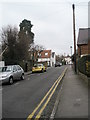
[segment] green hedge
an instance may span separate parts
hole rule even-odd
[[[26,61],[28,62],[23,61],[19,61],[18,64],[23,68],[25,72],[30,71],[31,71],[32,67],[32,61]]]
[[[82,73],[90,77],[90,55],[86,55],[88,56],[84,56],[78,59],[78,70]]]

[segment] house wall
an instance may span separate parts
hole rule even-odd
[[[86,54],[90,54],[90,50],[88,49],[89,47],[89,45],[81,45],[83,46],[78,46],[78,56],[85,55]]]
[[[56,62],[55,52],[53,52],[51,50],[43,50],[43,52],[40,53],[40,56],[39,55],[38,62],[47,62],[47,65],[51,67],[55,65],[55,62]],[[47,55],[46,53],[48,53]],[[46,54],[46,55],[45,54]]]
[[[43,62],[41,63],[46,62],[47,62],[47,65],[50,66],[51,66],[51,59],[49,58],[38,58],[38,62]]]
[[[47,61],[48,66],[54,66],[56,62],[55,57],[55,55],[53,59],[52,57],[50,58],[38,58],[38,62],[46,62]]]
[[[55,52],[52,56],[51,54],[50,62],[51,66],[55,66],[56,61],[56,57]]]
[[[5,66],[5,62],[4,61],[0,61],[0,67],[1,67]]]
[[[88,54],[90,54],[90,41],[89,39],[88,48]]]
[[[38,62],[41,62],[50,61],[50,58],[38,58]]]
[[[65,58],[66,64],[71,64],[72,62],[71,58],[70,57],[66,57],[68,58]]]
[[[51,56],[51,50],[43,50],[43,52],[41,52],[41,56],[39,57],[46,58],[50,58]],[[48,53],[46,56],[45,53]]]

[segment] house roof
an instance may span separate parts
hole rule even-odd
[[[77,45],[83,45],[88,44],[88,42],[90,39],[90,28],[81,28],[80,27],[79,32],[78,38]]]
[[[51,50],[43,50],[40,54],[39,58],[50,58],[51,56]]]

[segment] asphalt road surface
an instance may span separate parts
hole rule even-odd
[[[47,72],[41,73],[36,73],[28,75],[25,76],[25,80],[15,82],[13,85],[3,85],[2,90],[2,118],[22,118],[26,119],[33,111],[44,97],[46,94],[50,89],[54,83],[58,78],[64,70],[66,66],[61,66],[63,67],[53,67],[48,69]]]

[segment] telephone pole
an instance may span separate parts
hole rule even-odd
[[[74,41],[74,63],[75,71],[77,74],[77,70],[76,57],[76,39],[75,26],[75,5],[74,4],[72,5],[73,11],[73,29]]]

